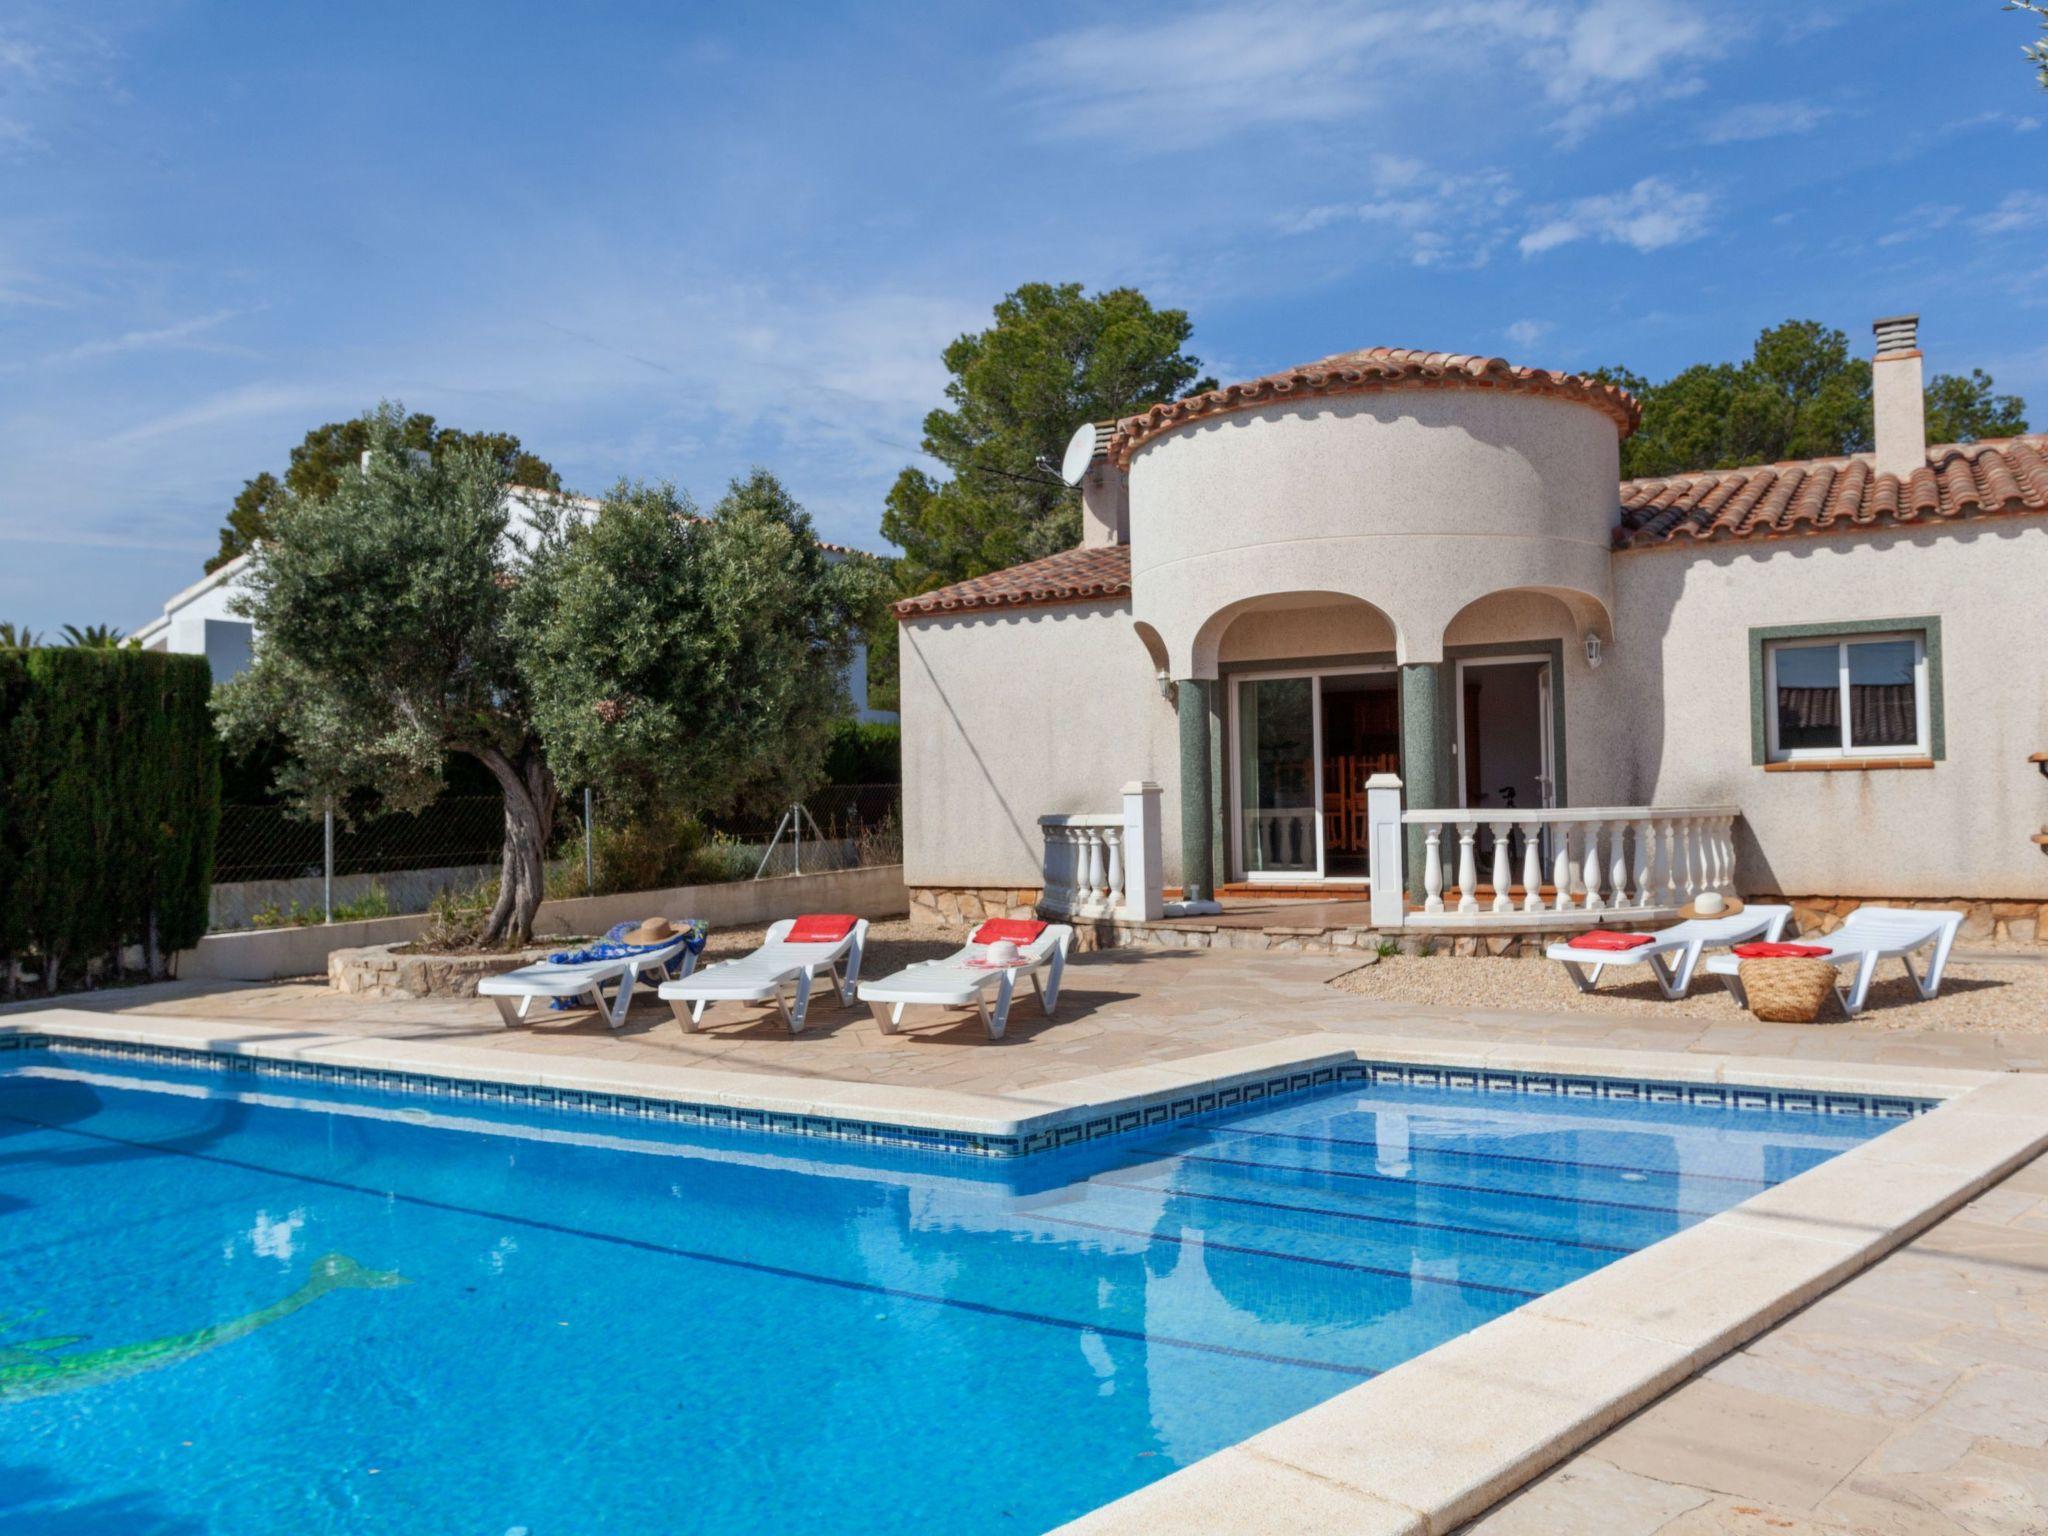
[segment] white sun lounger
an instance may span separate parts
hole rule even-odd
[[[1053,1015],[1074,930],[1069,925],[1053,924],[1027,945],[1020,945],[1021,964],[994,969],[969,963],[986,955],[988,946],[971,941],[951,956],[910,966],[892,976],[858,986],[858,998],[869,1003],[883,1033],[895,1034],[907,1005],[976,1006],[990,1039],[1003,1038],[1018,976],[1027,975],[1047,1017]]]
[[[534,999],[579,998],[604,1015],[609,1026],[616,1030],[625,1022],[634,988],[642,975],[689,976],[697,957],[680,935],[673,942],[626,957],[569,964],[542,961],[503,974],[485,977],[478,983],[477,995],[494,998],[504,1026],[511,1027],[523,1022]],[[616,984],[614,1000],[607,1004],[602,991],[605,984]]]
[[[831,979],[840,1007],[853,1003],[869,922],[859,919],[844,938],[831,942],[789,943],[786,938],[795,920],[783,919],[770,926],[762,946],[745,956],[713,964],[683,979],[663,983],[657,995],[668,1002],[677,1020],[688,1033],[695,1031],[708,1004],[714,1001],[772,1001],[792,1035],[802,1032],[814,981],[822,973]],[[784,989],[793,987],[793,997],[786,997]],[[845,961],[843,978],[838,967]]]
[[[1652,943],[1623,951],[1579,949],[1570,941],[1547,946],[1546,957],[1561,962],[1580,992],[1594,992],[1602,971],[1611,966],[1647,964],[1665,997],[1673,1001],[1686,996],[1704,950],[1759,940],[1777,940],[1789,919],[1792,908],[1784,905],[1751,905],[1730,916],[1686,920],[1654,933]]]
[[[1899,958],[1922,1000],[1932,1000],[1937,994],[1964,913],[1863,905],[1847,915],[1841,928],[1830,934],[1797,941],[1825,948],[1829,953],[1813,957],[1840,966],[1854,964],[1857,969],[1853,984],[1846,989],[1837,981],[1836,994],[1848,1018],[1862,1012],[1880,960]],[[1722,976],[1739,1005],[1748,1006],[1739,976],[1740,956],[1717,956],[1707,963],[1708,972]],[[1932,947],[1924,977],[1914,971],[1913,953]]]

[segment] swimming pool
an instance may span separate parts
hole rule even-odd
[[[701,1529],[1041,1531],[1188,1464],[1878,1134],[1879,1117],[1347,1082],[1213,1119],[1034,1157],[996,1160],[270,1080],[37,1048],[0,1056],[0,1525],[53,1532],[663,1532]]]

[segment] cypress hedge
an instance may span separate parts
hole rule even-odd
[[[89,979],[98,961],[119,973],[124,946],[142,946],[150,976],[164,975],[169,955],[196,942],[207,926],[220,789],[220,751],[210,712],[211,677],[204,657],[138,651],[69,648],[0,652],[0,977],[12,993],[18,970],[38,975],[49,992],[68,979]]]

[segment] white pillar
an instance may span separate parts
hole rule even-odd
[[[1476,894],[1478,879],[1475,848],[1477,822],[1463,821],[1457,824],[1459,839],[1459,882],[1460,896],[1458,907],[1459,912],[1475,912],[1479,909]]]
[[[1374,928],[1383,930],[1401,927],[1405,921],[1404,839],[1401,818],[1402,781],[1395,775],[1383,773],[1371,776],[1366,783],[1371,917]]]
[[[1136,781],[1123,785],[1123,903],[1117,914],[1130,921],[1153,922],[1163,917],[1162,871],[1163,865],[1163,835],[1160,810],[1161,786],[1151,781]]]
[[[1430,821],[1424,829],[1424,910],[1433,913],[1444,911],[1442,893],[1444,884],[1441,846],[1443,823]]]
[[[1520,823],[1524,840],[1523,863],[1523,880],[1525,891],[1522,905],[1525,912],[1541,911],[1542,902],[1540,887],[1542,879],[1540,839],[1540,824],[1533,821]]]
[[[1496,892],[1491,904],[1493,912],[1512,912],[1514,905],[1510,890],[1512,879],[1510,864],[1509,834],[1512,824],[1507,821],[1493,821],[1488,824],[1494,840],[1491,878]]]
[[[1582,867],[1586,910],[1593,912],[1604,910],[1605,904],[1601,894],[1603,873],[1601,865],[1600,846],[1602,823],[1589,820],[1585,825]]]

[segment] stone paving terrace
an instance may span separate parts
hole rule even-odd
[[[1471,1536],[1754,1533],[1758,1536],[1983,1536],[2048,1532],[2048,1157],[2010,1178],[1893,1255],[1652,1405],[1468,1528]],[[1373,1001],[1329,986],[1358,955],[1159,950],[1076,956],[1055,1019],[1021,999],[1004,1042],[988,1042],[972,1013],[912,1013],[901,1036],[882,1036],[865,1009],[834,1010],[820,998],[804,1036],[792,1039],[770,1012],[729,1003],[712,1008],[702,1033],[686,1035],[651,996],[615,1036],[589,1013],[541,1014],[533,1027],[505,1031],[486,1000],[375,1001],[332,994],[323,983],[177,983],[61,999],[66,1008],[372,1036],[433,1039],[468,1046],[769,1074],[1000,1092],[1319,1030],[1462,1040],[1528,1041],[1639,1050],[2024,1071],[2048,1071],[2048,1035],[2033,1027],[1917,1030],[1893,1017],[1879,1023],[1784,1026],[1727,1018],[1477,1009]],[[878,928],[870,975],[952,947],[923,929]],[[748,947],[753,935],[731,932],[715,939],[711,958]],[[35,1005],[16,1005],[0,1017],[23,1023]]]

